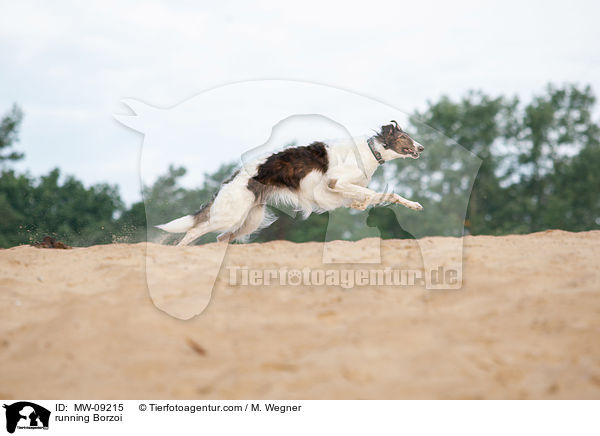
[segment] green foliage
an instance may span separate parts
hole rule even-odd
[[[17,105],[13,105],[12,110],[0,120],[0,164],[2,164],[6,161],[15,161],[23,158],[25,154],[13,151],[6,154],[4,154],[5,150],[13,146],[18,140],[19,127],[22,121],[23,117],[22,111],[20,109]]]
[[[480,93],[470,93],[456,103],[445,96],[414,117],[409,130],[427,146],[426,153],[417,163],[396,161],[393,176],[402,182],[406,194],[406,186],[411,187],[409,194],[425,206],[423,217],[407,216],[406,222],[420,220],[418,230],[425,234],[453,234],[447,230],[456,229],[462,207],[452,207],[468,196],[469,182],[463,177],[470,172],[463,165],[474,165],[462,150],[466,149],[481,158],[481,164],[471,191],[465,221],[466,230],[473,234],[501,234],[534,232],[554,228],[577,231],[596,229],[600,221],[600,197],[597,192],[599,178],[594,168],[600,166],[599,153],[600,128],[592,119],[595,99],[589,87],[579,88],[573,84],[559,88],[548,86],[544,94],[534,97],[532,102],[522,107],[517,99],[491,98]],[[459,147],[436,132],[432,128],[440,131],[457,142]]]
[[[54,235],[69,244],[86,245],[111,242],[115,227],[114,214],[123,207],[116,187],[103,184],[95,185],[86,189],[82,183],[69,176],[61,184],[59,169],[55,169],[37,181],[26,175],[17,175],[13,170],[4,170],[0,176],[0,206],[3,211],[3,218],[0,222],[0,245],[4,247],[37,241],[45,235]]]
[[[573,85],[558,89],[549,85],[544,95],[538,96],[525,108],[522,118],[520,146],[518,156],[518,163],[511,168],[511,173],[519,180],[507,189],[517,199],[518,209],[513,211],[512,218],[522,224],[526,232],[543,230],[549,228],[559,228],[567,230],[588,230],[596,227],[600,218],[597,171],[592,168],[599,166],[600,127],[592,121],[595,100],[590,87],[580,89]]]
[[[438,222],[436,226],[427,228],[427,234],[453,234],[446,230],[462,228],[464,201],[469,200],[466,221],[470,232],[475,233],[485,232],[495,220],[496,213],[503,207],[504,199],[500,189],[501,178],[498,173],[501,166],[503,152],[495,147],[498,143],[505,143],[515,135],[515,109],[518,101],[501,98],[491,98],[478,92],[469,92],[460,102],[454,102],[443,96],[439,102],[430,105],[423,114],[418,113],[413,117],[412,124],[416,134],[427,147],[423,162],[418,162],[419,171],[413,171],[413,178],[418,179],[418,187],[415,191],[419,197],[424,193],[431,200],[427,206],[429,213],[436,205],[438,214],[427,213],[427,220]],[[476,172],[478,161],[468,154],[465,150],[471,152],[481,160],[475,183],[468,177]],[[399,162],[396,165],[400,172],[405,162]],[[446,222],[449,216],[453,219],[452,225]],[[437,179],[429,176],[434,174],[438,174]],[[401,173],[398,180],[404,180]],[[439,229],[441,224],[446,232]],[[442,136],[437,131],[444,132]]]

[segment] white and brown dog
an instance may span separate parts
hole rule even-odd
[[[396,203],[415,210],[422,210],[421,205],[393,193],[379,193],[366,188],[379,164],[398,158],[418,158],[424,147],[415,141],[393,121],[388,125],[384,125],[378,133],[371,137],[330,145],[318,141],[306,146],[291,147],[245,166],[225,181],[216,195],[195,214],[182,217],[155,227],[173,233],[187,232],[178,245],[187,245],[208,232],[221,232],[218,241],[235,239],[239,240],[272,223],[272,219],[264,212],[266,204],[287,204],[302,212],[305,218],[313,212],[320,213],[342,207],[364,210],[369,205],[384,203]]]

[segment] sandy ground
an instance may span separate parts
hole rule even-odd
[[[246,265],[252,268],[319,267],[323,245],[279,242],[230,246],[209,306],[201,315],[185,322],[168,315],[153,305],[145,280],[146,244],[99,246],[69,250],[57,250],[20,247],[0,251],[0,398],[110,399],[187,398],[235,399],[239,398],[342,399],[394,398],[479,399],[600,398],[600,231],[573,234],[558,230],[523,236],[465,238],[464,288],[453,291],[428,291],[419,286],[408,287],[370,286],[345,289],[323,286],[284,286],[254,287],[230,285],[228,265]],[[202,277],[202,265],[210,261],[206,247],[152,247],[154,261],[197,266],[193,274],[165,273],[165,280],[173,286],[161,296],[176,301],[191,301],[195,276]],[[406,267],[423,266],[416,241],[383,241],[383,257]],[[450,238],[430,238],[419,242],[430,244],[444,259]],[[349,250],[363,250],[361,243],[333,242]]]

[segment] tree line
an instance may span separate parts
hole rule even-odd
[[[278,220],[255,237],[255,241],[282,239],[299,242],[333,239],[358,239],[379,234],[382,238],[405,238],[437,235],[484,234],[499,235],[557,229],[576,231],[598,229],[600,224],[600,125],[593,120],[596,100],[591,87],[569,84],[561,86],[550,85],[525,103],[515,97],[493,96],[473,91],[456,100],[444,96],[428,104],[425,110],[412,114],[410,122],[404,129],[426,146],[426,153],[417,161],[394,160],[377,170],[372,183],[380,190],[392,190],[422,203],[426,209],[418,214],[395,206],[371,208],[361,213],[345,209],[319,215],[315,214],[304,220],[290,210],[272,209]],[[137,242],[165,237],[151,226],[195,211],[216,192],[220,184],[235,168],[235,163],[225,163],[214,174],[206,174],[202,185],[195,189],[186,189],[179,184],[187,169],[172,166],[151,185],[142,187],[144,202],[124,205],[117,186],[104,183],[87,187],[73,176],[62,177],[58,167],[40,178],[15,171],[10,164],[24,158],[23,153],[17,151],[19,130],[24,115],[16,104],[0,120],[0,211],[0,247],[7,247],[34,242],[49,234],[71,245],[81,246],[119,242]],[[200,241],[215,240],[213,234]]]

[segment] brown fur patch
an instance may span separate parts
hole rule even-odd
[[[194,214],[194,224],[196,225],[200,223],[208,221],[210,217],[210,209],[212,205],[217,194],[214,194],[212,198],[207,202],[200,207],[199,211]]]
[[[258,168],[257,175],[251,178],[248,183],[248,189],[252,192],[259,201],[263,201],[264,196],[271,189],[275,187],[284,187],[293,190],[298,190],[302,179],[312,171],[318,171],[324,174],[328,169],[329,162],[325,143],[320,142],[315,142],[307,146],[292,147],[272,155],[262,164]]]

